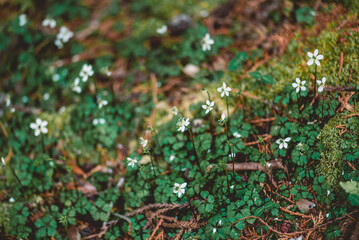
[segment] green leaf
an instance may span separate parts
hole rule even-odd
[[[359,182],[352,181],[354,182],[349,181],[347,182],[340,182],[341,187],[348,193],[350,194],[354,194],[359,196]]]

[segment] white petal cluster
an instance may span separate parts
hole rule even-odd
[[[78,78],[76,78],[73,83],[72,85],[72,89],[74,92],[81,93],[81,87],[79,86],[80,82],[80,79]]]
[[[214,42],[213,38],[212,40],[209,33],[205,33],[207,34],[202,38],[202,50],[204,51],[211,50],[211,45],[215,44],[214,43]]]
[[[60,30],[56,37],[55,44],[60,50],[63,46],[63,44],[68,42],[73,36],[74,35],[72,31],[71,31],[65,26],[61,26]]]
[[[82,67],[80,74],[79,74],[82,79],[83,82],[86,82],[90,76],[93,76],[94,72],[92,68],[92,65],[88,64],[84,64]]]
[[[45,27],[49,26],[51,28],[55,28],[56,26],[56,21],[54,19],[50,18],[47,18],[42,21],[42,26]]]
[[[98,101],[98,106],[101,110],[102,107],[107,105],[108,103],[108,101],[107,100],[99,99],[98,99],[97,103]]]
[[[326,78],[324,77],[323,76],[322,80],[317,80],[318,86],[318,92],[322,92],[324,90],[325,86]]]
[[[233,135],[235,138],[241,138],[241,134],[237,133],[239,132],[234,132]]]
[[[147,140],[142,137],[140,137],[139,140],[140,145],[144,148],[147,146],[148,142],[148,140]]]
[[[206,100],[206,104],[201,106],[203,107],[202,108],[206,110],[205,114],[208,114],[211,110],[212,112],[212,110],[214,106],[214,101],[212,101]]]
[[[20,26],[24,26],[27,22],[27,16],[25,14],[21,14],[19,17],[19,24]]]
[[[135,163],[136,165],[138,161],[135,159],[133,159],[129,157],[127,158],[128,166],[134,167],[135,165]]]
[[[315,49],[314,53],[308,52],[307,53],[308,57],[310,58],[307,63],[307,65],[311,66],[314,62],[317,66],[320,66],[320,64],[319,60],[322,60],[323,59],[323,55],[318,55],[319,52],[318,49]]]
[[[223,114],[222,112],[221,117],[219,120],[218,119],[219,125],[223,125],[225,123],[226,119],[224,112]]]
[[[285,150],[288,146],[288,142],[292,139],[289,137],[288,137],[284,139],[281,138],[276,141],[276,142],[279,146],[279,149],[285,148]]]
[[[183,183],[181,184],[175,183],[173,188],[173,192],[174,194],[178,194],[179,199],[183,194],[185,194],[185,188],[187,185],[187,183]]]
[[[103,118],[99,118],[97,119],[93,119],[92,123],[93,123],[94,126],[96,126],[100,124],[101,125],[105,124],[106,122],[107,121]]]
[[[175,116],[176,115],[178,114],[178,110],[176,106],[173,106],[172,108],[172,112]]]
[[[30,124],[30,128],[34,130],[34,134],[35,136],[39,136],[41,132],[42,133],[44,134],[48,133],[48,131],[47,127],[46,127],[48,123],[47,121],[43,121],[39,118],[37,118],[35,122]]]
[[[161,35],[165,34],[167,31],[167,27],[168,26],[164,25],[163,26],[157,29],[156,32]]]
[[[221,92],[221,97],[224,97],[225,94],[228,98],[229,95],[229,92],[232,90],[229,86],[228,88],[226,84],[224,81],[222,87],[217,88],[217,90],[220,94]]]
[[[190,123],[189,120],[189,118],[182,118],[178,120],[177,123],[178,131],[184,132],[186,130]]]
[[[306,89],[305,85],[306,81],[300,81],[300,79],[298,78],[296,78],[296,82],[294,83],[292,83],[292,85],[295,89],[296,87],[296,93],[299,93],[299,91],[305,91]]]

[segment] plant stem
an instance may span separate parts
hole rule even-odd
[[[152,168],[154,178],[156,176],[155,171],[154,165],[152,157],[152,154],[150,150],[149,153],[150,157]]]
[[[203,175],[203,174],[200,164],[199,159],[195,145],[192,133],[190,129],[189,128],[187,129],[190,134],[191,139],[193,148],[194,148],[196,162],[197,162],[199,169],[202,175]]]
[[[314,98],[316,95],[316,86],[317,72],[317,66],[315,63],[315,71],[314,86]]]
[[[155,129],[153,128],[152,127],[155,136],[155,140],[158,147],[160,150],[160,143],[159,145],[158,135]]]
[[[233,178],[235,174],[234,167],[234,159],[232,155],[231,145],[230,144],[228,132],[228,128],[226,122],[225,125],[225,129],[227,138],[227,142],[229,147],[229,153],[231,154],[229,154],[231,158],[233,167]]]
[[[226,104],[227,110],[228,120],[228,124],[230,124],[230,121],[229,123],[230,119],[229,110],[229,105],[228,96],[226,96]]]
[[[23,187],[23,185],[22,185],[20,180],[15,172],[13,168],[9,163],[8,165],[10,168],[13,174],[17,180],[21,187]]]

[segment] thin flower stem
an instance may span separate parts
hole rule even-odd
[[[22,185],[20,180],[15,172],[13,168],[9,163],[8,165],[10,168],[13,174],[17,180],[21,187],[23,187],[23,185]]]
[[[155,136],[155,140],[157,145],[160,151],[160,146],[158,138],[158,135],[155,129],[153,128],[152,127]]]
[[[195,145],[193,137],[193,135],[190,129],[189,128],[187,129],[190,134],[191,139],[193,148],[194,148],[195,154],[195,158],[200,171],[202,175],[203,175],[203,174],[200,164],[199,159]]]
[[[150,150],[149,153],[150,157],[152,168],[154,178],[156,176],[155,171],[155,169],[152,156],[152,152]]]
[[[228,192],[230,195],[230,190],[229,181],[228,172],[228,168],[227,167],[225,168],[226,172],[227,184]],[[228,160],[228,157],[227,158]]]
[[[317,73],[317,66],[315,63],[315,71],[314,86],[314,98],[316,95],[316,87]]]
[[[229,109],[229,103],[228,96],[226,96],[226,104],[227,110],[228,120],[228,124],[230,120]]]
[[[232,151],[229,139],[228,128],[226,122],[225,124],[225,130],[227,138],[227,142],[229,147],[229,151],[232,162],[233,170],[233,178],[235,174],[234,167],[234,159],[232,155]]]

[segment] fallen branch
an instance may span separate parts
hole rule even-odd
[[[259,171],[266,172],[273,186],[277,187],[277,184],[273,178],[271,174],[271,168],[272,170],[276,169],[280,169],[284,171],[287,175],[288,176],[289,175],[287,167],[282,164],[282,162],[278,161],[271,161],[267,163],[266,167],[263,166],[259,163],[251,163],[253,162],[247,163],[238,163],[234,164],[234,171]],[[228,171],[233,171],[233,164],[231,163],[227,163],[229,164],[226,164],[228,168]]]

